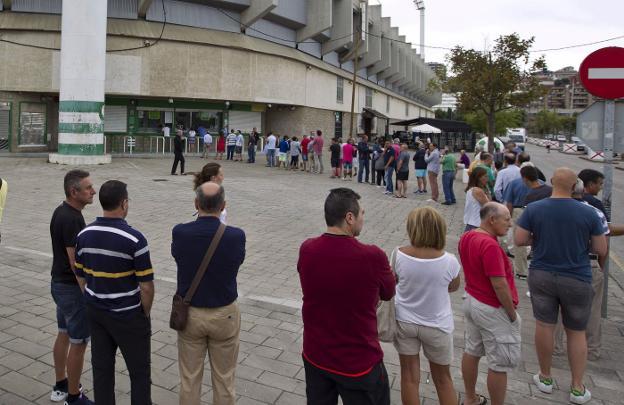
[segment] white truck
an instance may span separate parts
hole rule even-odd
[[[525,128],[507,128],[507,136],[510,142],[514,142],[521,150],[525,151],[525,145],[527,137]]]

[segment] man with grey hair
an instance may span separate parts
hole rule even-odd
[[[177,294],[184,297],[188,291],[209,246],[219,231],[223,233],[196,292],[191,299],[187,324],[184,330],[178,332],[178,349],[180,384],[179,396],[181,404],[200,405],[201,391],[206,351],[209,357],[213,392],[213,403],[234,405],[236,401],[235,384],[235,371],[239,350],[240,312],[237,302],[237,273],[244,260],[245,254],[245,232],[238,228],[221,224],[219,217],[226,205],[224,187],[212,182],[206,182],[196,189],[195,206],[198,212],[197,220],[173,227],[171,251],[177,265]]]
[[[507,382],[507,373],[513,370],[520,361],[521,353],[520,318],[516,311],[518,297],[510,261],[496,239],[505,235],[511,226],[511,216],[507,208],[502,204],[491,202],[484,205],[480,212],[481,223],[479,228],[463,234],[459,243],[459,252],[464,271],[467,296],[464,302],[464,311],[466,324],[465,341],[465,350],[462,360],[462,372],[466,395],[463,404],[482,404],[488,401],[483,396],[476,393],[476,385],[480,358],[486,355],[488,362],[488,370],[487,385],[492,405],[502,405],[505,401]]]

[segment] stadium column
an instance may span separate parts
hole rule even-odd
[[[80,165],[110,163],[112,157],[104,154],[104,113],[107,18],[107,0],[63,0],[62,7],[61,54],[60,63],[59,131],[58,153],[49,154],[49,162],[54,163]]]

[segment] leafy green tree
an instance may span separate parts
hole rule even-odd
[[[494,143],[492,139],[497,132],[496,123],[496,113],[528,105],[531,101],[545,94],[543,87],[539,85],[539,81],[532,73],[547,68],[543,56],[530,63],[529,58],[529,51],[534,42],[534,38],[523,40],[518,34],[514,34],[499,37],[495,42],[493,49],[487,52],[481,52],[456,46],[447,57],[449,62],[451,75],[445,83],[435,79],[431,81],[430,86],[431,90],[440,90],[444,92],[458,94],[458,100],[461,110],[465,112],[483,113],[486,119],[486,131],[489,141],[489,148],[493,151]]]
[[[534,132],[544,135],[543,134],[555,133],[563,128],[563,121],[561,117],[555,112],[544,109],[537,113],[534,122]]]
[[[515,108],[514,110],[500,111],[495,114],[495,135],[505,135],[508,128],[517,128],[523,126],[524,118],[524,111]],[[480,111],[476,112],[468,113],[464,115],[465,121],[470,124],[474,131],[484,133],[487,131],[487,117],[484,112]]]

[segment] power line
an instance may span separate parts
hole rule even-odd
[[[587,43],[573,45],[556,48],[545,49],[539,50],[529,51],[532,53],[546,52],[563,50],[581,47],[594,45],[612,41],[620,39],[624,39],[624,35],[614,37],[598,41]]]

